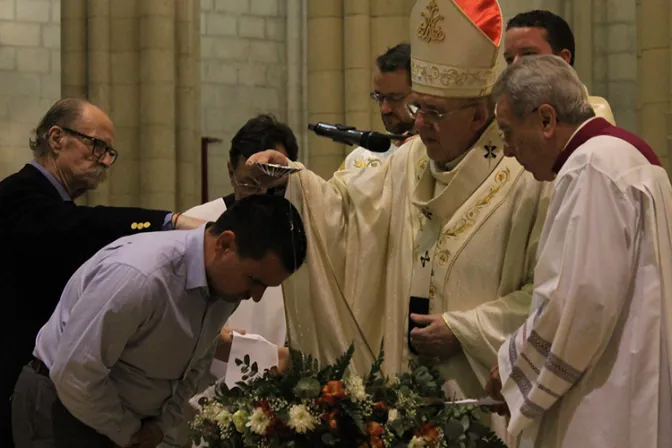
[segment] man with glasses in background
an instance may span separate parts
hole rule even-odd
[[[373,75],[373,91],[370,95],[371,99],[379,106],[382,120],[386,130],[391,134],[400,135],[406,135],[413,129],[414,119],[410,117],[405,107],[405,101],[411,93],[410,64],[410,44],[403,43],[390,48],[376,59],[376,65]],[[372,152],[362,147],[355,148],[346,158],[339,169],[362,168],[368,166],[378,166],[397,149],[405,140],[394,140],[387,152],[381,153]]]
[[[144,232],[177,228],[188,229],[201,225],[203,221],[167,211],[134,208],[77,206],[73,200],[100,185],[119,153],[113,148],[114,128],[112,121],[104,112],[84,99],[60,99],[47,112],[38,125],[30,145],[35,159],[16,173],[0,181],[0,281],[5,308],[13,324],[3,325],[3,339],[6,343],[3,358],[2,404],[0,418],[0,446],[13,446],[10,417],[10,397],[22,368],[38,372],[44,367],[31,357],[38,331],[50,317],[69,278],[82,264],[104,246],[123,236]],[[51,437],[51,427],[40,427],[41,413],[51,413],[50,409],[35,408],[35,421],[16,421],[14,428],[14,441],[18,447],[31,446]],[[23,396],[15,405],[29,404],[34,397]]]
[[[289,176],[287,195],[301,212],[309,242],[306,266],[284,284],[287,331],[293,347],[318,357],[323,362],[332,362],[354,342],[355,346],[352,368],[354,373],[366,374],[384,340],[386,374],[404,371],[416,354],[436,358],[450,397],[482,398],[490,367],[497,360],[497,349],[528,315],[536,250],[547,207],[547,190],[511,158],[504,158],[504,144],[495,120],[490,92],[496,78],[504,24],[498,3],[494,0],[417,0],[410,17],[412,95],[407,99],[420,137],[408,140],[376,170],[339,170],[328,182],[306,169]],[[247,163],[264,162],[300,166],[276,151],[269,151],[251,156]]]

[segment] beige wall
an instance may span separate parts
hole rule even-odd
[[[0,0],[0,120],[2,124],[0,135],[0,179],[16,171],[33,157],[27,145],[30,133],[49,106],[60,97],[60,0]]]
[[[208,165],[208,189],[211,198],[227,194],[231,191],[226,165],[231,138],[246,121],[257,113],[270,112],[282,120],[286,120],[286,0],[201,0],[201,67],[202,131],[204,136],[220,138],[224,142],[210,145]]]

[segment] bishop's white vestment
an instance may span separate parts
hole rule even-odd
[[[409,308],[412,296],[426,304],[430,314],[441,314],[462,345],[463,352],[440,365],[442,372],[450,380],[447,389],[450,394],[473,397],[483,396],[489,367],[495,363],[498,347],[524,320],[529,312],[532,272],[537,244],[545,214],[544,184],[537,182],[513,159],[503,157],[503,145],[494,122],[463,158],[448,170],[440,170],[428,159],[425,147],[419,138],[413,138],[403,145],[379,167],[339,171],[328,182],[306,169],[289,177],[287,196],[301,212],[308,240],[308,251],[305,265],[283,285],[290,345],[316,356],[324,362],[332,362],[354,342],[353,369],[358,374],[367,373],[384,340],[386,373],[405,371],[411,356],[408,344]]]
[[[392,154],[399,148],[395,145],[391,144],[388,150],[383,153],[374,152],[362,147],[355,148],[346,158],[339,169],[363,168],[369,166],[379,166]]]
[[[527,321],[499,350],[499,368],[503,386],[502,392],[512,413],[508,429],[511,435],[521,434],[521,447],[657,448],[672,447],[672,189],[667,174],[649,146],[639,138],[596,117],[586,123],[575,133],[556,163],[557,176],[553,196],[539,246],[538,263],[535,270],[532,311]]]

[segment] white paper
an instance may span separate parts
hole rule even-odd
[[[466,399],[454,401],[450,401],[444,402],[448,405],[464,405],[485,406],[491,406],[504,404],[504,402],[496,400],[490,397],[485,397],[478,399]]]
[[[225,383],[229,388],[233,388],[237,382],[243,381],[244,374],[241,370],[241,366],[236,365],[236,359],[243,360],[247,354],[250,358],[250,365],[256,362],[259,376],[263,375],[265,370],[278,365],[278,347],[261,336],[256,334],[242,335],[234,331],[232,345],[228,363],[226,370]]]

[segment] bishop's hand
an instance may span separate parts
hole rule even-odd
[[[266,150],[254,154],[249,157],[246,162],[247,165],[254,165],[255,163],[259,163],[274,164],[284,166],[289,166],[289,159],[285,155],[280,152],[276,150]]]
[[[446,360],[460,351],[460,343],[445,322],[442,315],[433,315],[411,314],[411,319],[417,324],[424,328],[414,328],[410,333],[412,346],[417,350],[419,356],[437,358],[441,360]]]
[[[276,187],[287,184],[288,175],[280,178],[267,175],[258,168],[255,164],[259,163],[286,166],[290,165],[290,161],[285,155],[278,151],[274,150],[266,150],[252,155],[246,160],[245,172],[249,173],[249,176],[263,189]]]

